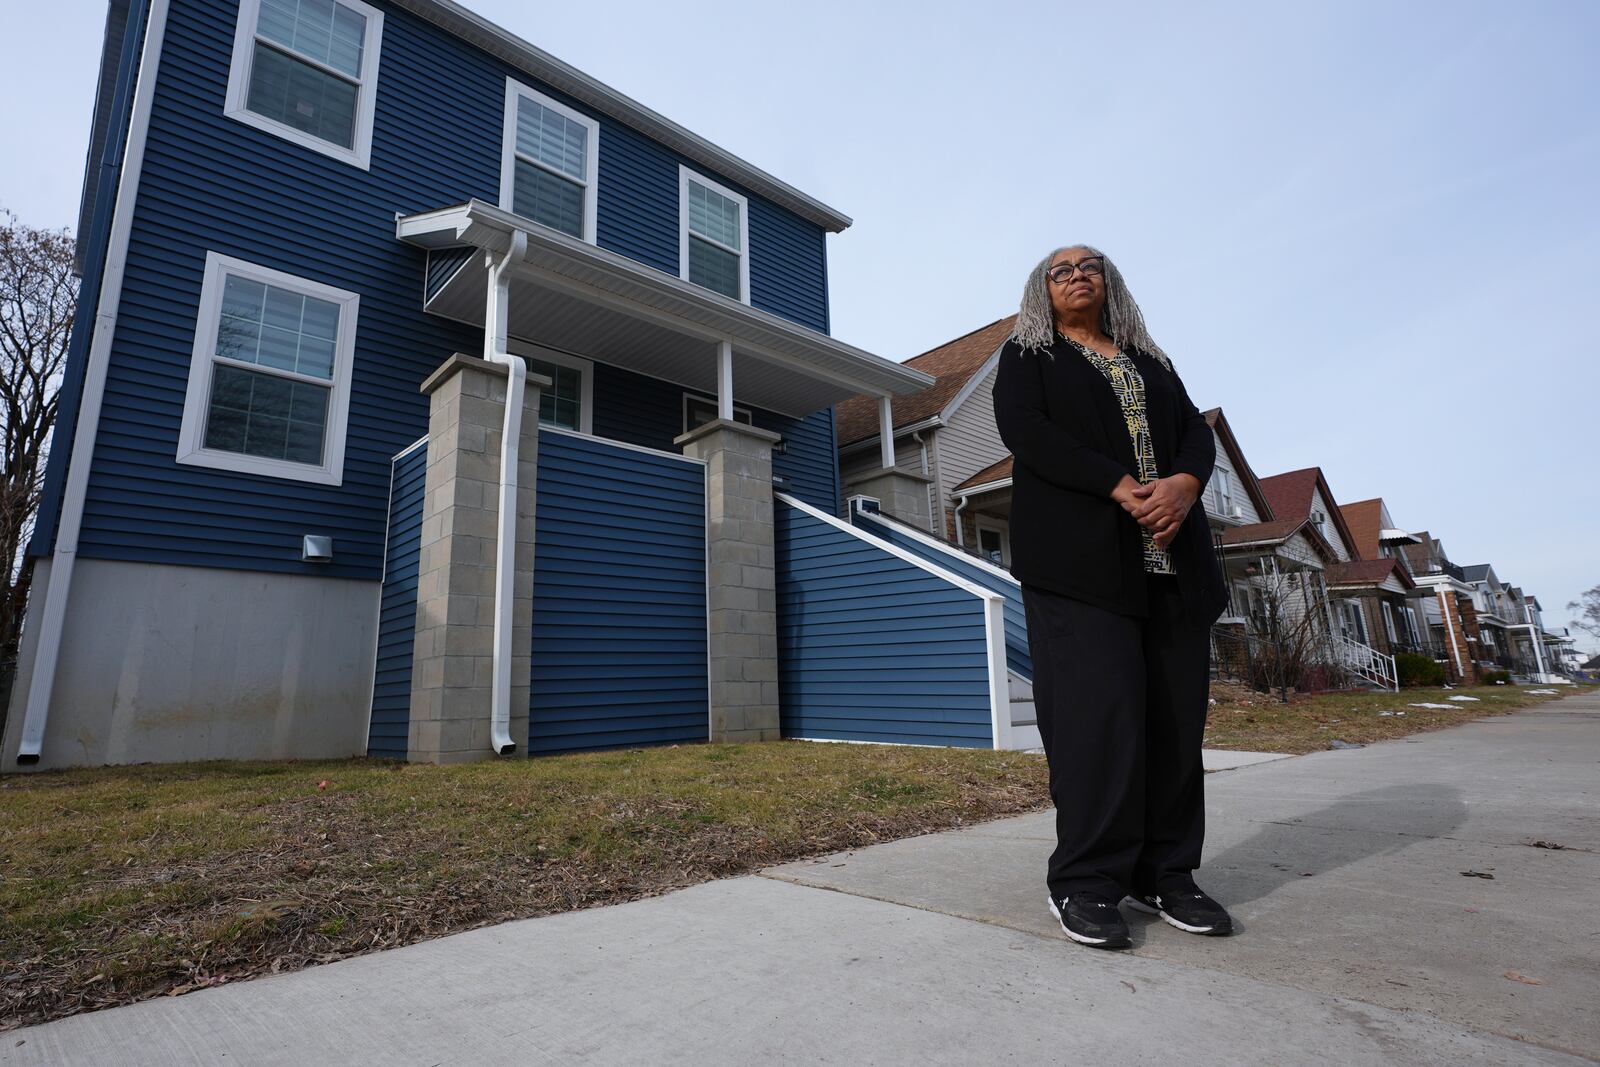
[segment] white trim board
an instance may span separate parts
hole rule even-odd
[[[369,169],[384,15],[361,0],[333,0],[362,15],[366,21],[360,77],[354,79],[278,42],[268,42],[267,46],[347,81],[354,81],[357,87],[357,106],[351,147],[339,145],[247,109],[247,102],[261,0],[240,0],[224,108],[225,116],[283,139],[365,170]]]
[[[884,520],[881,516],[870,513],[860,512],[863,517],[871,521],[878,522],[896,533],[902,533],[921,543],[954,559],[974,565],[1020,589],[1022,584],[1006,571],[991,564],[985,560],[964,553],[926,534],[920,532],[908,526]]]
[[[111,226],[75,431],[73,437],[48,581],[40,592],[39,636],[21,726],[18,755],[37,757],[42,749],[57,668],[87,490],[123,285],[135,203],[137,198],[169,8],[169,0],[152,0],[140,61]]]
[[[961,404],[971,396],[994,371],[998,365],[1002,345],[993,352],[940,413],[939,418],[947,423]]]

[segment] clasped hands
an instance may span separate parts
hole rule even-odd
[[[1198,497],[1201,486],[1198,480],[1190,474],[1180,473],[1142,485],[1130,475],[1125,475],[1112,492],[1111,497],[1143,527],[1151,531],[1155,544],[1164,549],[1170,545],[1190,509]]]

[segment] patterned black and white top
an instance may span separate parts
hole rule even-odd
[[[1146,412],[1145,391],[1142,376],[1130,357],[1119,349],[1113,357],[1107,357],[1067,338],[1105,377],[1118,397],[1138,466],[1137,479],[1143,485],[1159,478]],[[1176,574],[1170,552],[1158,546],[1150,529],[1141,526],[1145,572],[1149,573]]]

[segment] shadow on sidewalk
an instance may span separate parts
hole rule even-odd
[[[1446,836],[1463,822],[1468,811],[1458,788],[1438,783],[1422,783],[1371,790],[1346,797],[1325,808],[1264,825],[1256,834],[1207,860],[1201,869],[1210,892],[1234,906],[1265,897],[1284,885],[1308,876],[1320,875],[1356,861],[1404,849],[1417,841]]]

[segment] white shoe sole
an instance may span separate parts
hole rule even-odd
[[[1152,907],[1136,897],[1129,895],[1124,898],[1122,902],[1135,910],[1145,914],[1158,915],[1163,921],[1176,928],[1186,932],[1198,934],[1211,934],[1216,928],[1212,926],[1197,926],[1186,924],[1177,920],[1163,910]]]
[[[1079,934],[1067,927],[1063,915],[1053,897],[1047,897],[1051,910],[1064,932],[1070,938],[1077,942],[1088,945],[1097,946],[1109,943],[1111,939],[1107,938],[1095,938]]]

